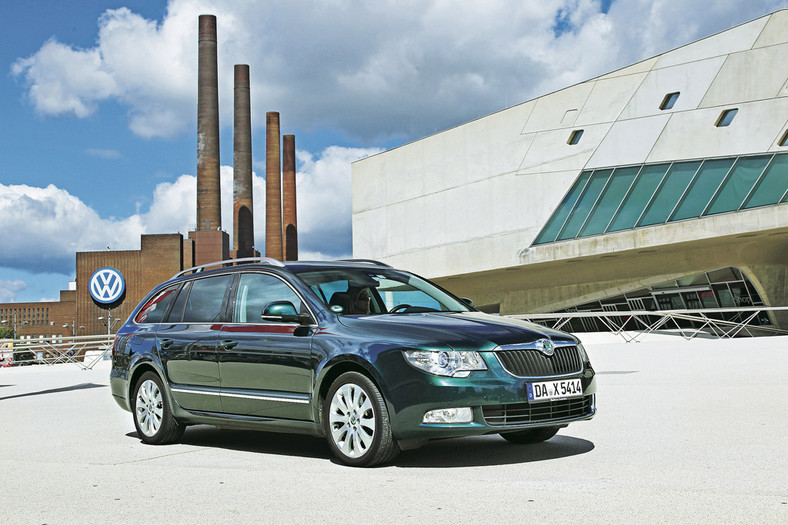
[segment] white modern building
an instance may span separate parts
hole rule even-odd
[[[748,305],[788,306],[788,10],[783,10],[649,59],[354,163],[352,169],[354,257],[377,259],[433,279],[459,295],[471,297],[483,310],[505,314],[558,311],[575,308],[622,309],[706,308]],[[772,316],[772,323],[788,328],[788,317]]]

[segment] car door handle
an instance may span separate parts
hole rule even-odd
[[[229,350],[237,346],[238,342],[233,340],[225,340],[220,342],[220,347],[224,350]]]
[[[162,349],[167,349],[172,345],[174,341],[171,339],[161,339],[160,341],[160,345]]]

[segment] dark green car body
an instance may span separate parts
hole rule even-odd
[[[354,371],[366,376],[380,391],[390,420],[391,434],[401,450],[430,439],[520,431],[533,428],[566,426],[569,422],[593,418],[595,411],[596,375],[579,341],[569,334],[520,321],[478,312],[466,303],[437,288],[456,309],[448,311],[404,304],[391,308],[384,303],[400,291],[370,288],[377,311],[353,316],[347,306],[334,306],[312,276],[347,271],[386,283],[410,280],[424,287],[429,281],[371,262],[248,264],[180,275],[155,288],[140,304],[118,332],[112,353],[111,391],[119,406],[132,412],[135,388],[141,375],[152,371],[160,380],[172,415],[181,425],[208,424],[223,427],[327,435],[323,409],[331,384],[344,373]],[[417,367],[405,357],[414,351],[436,353],[441,358],[458,355],[481,356],[483,368],[450,376],[436,375]],[[281,294],[290,300],[269,302],[261,313],[250,305],[248,317],[238,311],[251,303],[262,285],[281,286]],[[468,406],[473,414],[470,422],[425,422],[426,412]],[[529,400],[529,391],[547,383],[552,388],[582,385],[582,392],[557,393],[544,400]],[[220,297],[206,319],[201,319],[199,295]]]

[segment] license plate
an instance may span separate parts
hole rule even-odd
[[[573,379],[569,380],[552,381],[536,383],[526,383],[527,395],[529,401],[538,401],[579,397],[583,395],[582,383],[581,379]]]

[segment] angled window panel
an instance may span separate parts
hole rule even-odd
[[[700,161],[675,163],[667,174],[642,217],[638,222],[637,226],[644,226],[665,223],[689,185],[701,163]]]
[[[635,182],[616,213],[607,230],[609,232],[618,231],[635,227],[638,219],[643,212],[663,178],[670,165],[671,164],[660,164],[656,165],[648,165],[643,167]]]
[[[698,171],[687,191],[670,219],[672,221],[699,217],[707,206],[709,202],[728,174],[735,158],[706,160]]]
[[[728,176],[703,215],[709,215],[739,210],[746,197],[752,189],[773,156],[771,154],[751,157],[740,157]]]
[[[535,240],[533,244],[542,244],[555,241],[557,236],[585,187],[592,172],[588,171],[581,173],[581,174],[556,210],[554,212]]]
[[[559,234],[557,240],[563,240],[575,238],[588,217],[588,215],[606,184],[613,170],[596,170],[592,175],[586,187]]]
[[[715,125],[717,127],[726,127],[730,125],[738,112],[737,107],[732,109],[724,110],[720,115]]]
[[[744,203],[743,208],[747,209],[755,207],[779,203],[785,196],[788,189],[788,154],[776,155],[751,193]]]
[[[674,92],[666,95],[660,105],[659,110],[668,110],[672,109],[680,94],[680,92]]]
[[[594,235],[604,233],[609,223],[628,191],[640,170],[640,166],[634,167],[618,168],[614,171],[606,188],[591,212],[586,223],[579,233],[579,237]]]

